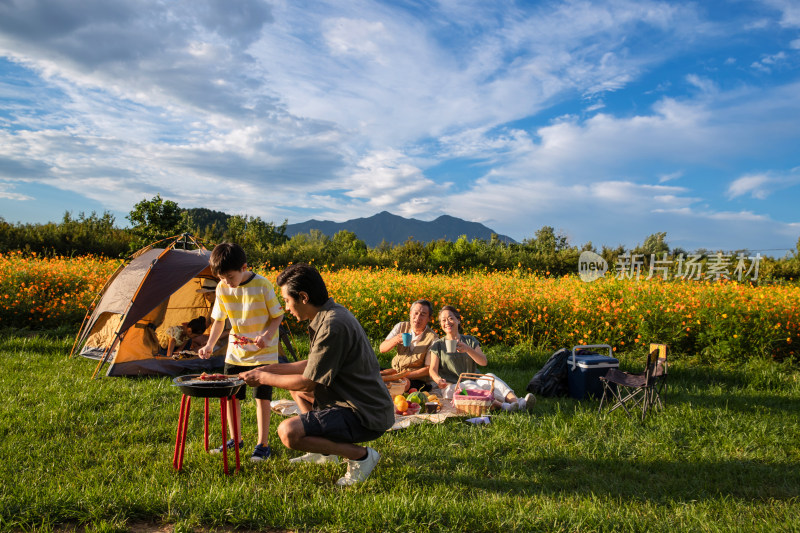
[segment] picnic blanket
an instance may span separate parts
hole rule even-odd
[[[395,414],[395,424],[387,431],[392,431],[406,428],[413,424],[424,423],[440,423],[451,417],[458,417],[473,416],[458,412],[449,400],[442,400],[442,405],[440,411],[434,414],[417,414],[404,416]],[[299,409],[293,400],[282,399],[272,402],[272,411],[279,415],[288,417],[299,414]]]

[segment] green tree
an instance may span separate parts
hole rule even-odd
[[[240,245],[247,251],[248,261],[251,266],[273,261],[273,249],[285,243],[288,239],[285,234],[287,221],[283,222],[279,227],[272,222],[265,222],[259,217],[253,217],[245,215],[233,215],[228,218],[225,238]]]
[[[413,237],[409,237],[403,244],[394,248],[392,256],[399,269],[410,271],[422,270],[423,271],[427,270],[429,256],[426,246],[422,243],[413,239]]]
[[[181,210],[176,202],[162,199],[159,193],[150,200],[144,199],[135,205],[126,218],[132,223],[131,231],[139,240],[136,246],[141,246],[179,234],[187,229],[183,227]]]
[[[603,245],[600,254],[608,264],[610,269],[613,269],[615,264],[617,263],[617,259],[622,256],[625,255],[626,251],[625,247],[623,245],[619,245],[615,248],[608,247],[605,245]]]
[[[332,262],[339,265],[350,265],[354,266],[363,262],[367,255],[368,250],[366,245],[363,240],[358,239],[355,233],[347,230],[341,230],[334,235],[330,243]]]
[[[524,241],[524,243],[536,253],[544,255],[552,255],[569,247],[568,238],[560,233],[556,233],[553,227],[549,226],[544,226],[536,231],[534,239]]]
[[[129,252],[129,244],[132,240],[130,232],[114,227],[114,217],[108,211],[98,216],[94,211],[87,217],[82,211],[76,218],[67,210],[60,223],[50,222],[43,224],[8,224],[0,217],[0,251],[17,250],[46,254],[67,255],[76,255],[95,254],[110,257],[119,257]]]
[[[660,256],[664,253],[669,253],[670,248],[666,242],[666,232],[658,232],[648,236],[642,245],[635,248],[631,253],[638,254],[642,254],[648,257],[652,254]]]

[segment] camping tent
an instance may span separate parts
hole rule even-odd
[[[82,327],[74,345],[80,348],[80,355],[100,360],[93,377],[97,375],[105,362],[111,362],[106,375],[112,376],[135,375],[176,375],[187,372],[212,370],[224,366],[225,344],[219,345],[210,359],[189,358],[176,360],[159,354],[159,346],[165,346],[167,328],[181,324],[199,316],[210,316],[211,301],[200,291],[203,279],[215,279],[209,267],[210,252],[201,246],[193,250],[175,248],[176,244],[186,245],[188,235],[183,235],[164,248],[147,247],[134,254],[133,259],[113,274],[99,296],[99,301]]]

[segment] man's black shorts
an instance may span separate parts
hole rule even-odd
[[[230,364],[226,362],[224,368],[224,374],[229,375],[237,375],[242,372],[246,372],[266,365],[246,366]],[[264,385],[260,385],[254,388],[254,398],[261,400],[272,400],[273,391],[272,386]],[[240,401],[246,399],[246,390],[251,387],[244,386],[237,392],[236,397]]]
[[[313,410],[307,413],[299,415],[305,432],[307,436],[319,436],[335,442],[348,443],[358,443],[372,441],[381,436],[385,432],[370,429],[363,426],[360,420],[352,409],[336,406],[320,410]]]

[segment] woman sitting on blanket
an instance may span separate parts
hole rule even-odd
[[[461,373],[476,373],[478,366],[485,366],[488,361],[486,356],[481,350],[479,341],[473,336],[461,334],[461,316],[454,307],[447,305],[442,308],[439,314],[440,325],[445,333],[445,338],[435,341],[430,348],[431,358],[429,372],[433,384],[443,390],[444,398],[452,398],[456,383]],[[501,408],[508,411],[523,409],[532,409],[536,398],[530,393],[521,399],[517,397],[509,386],[493,374],[485,374],[494,378],[494,399],[493,408]],[[465,389],[482,389],[487,390],[491,388],[491,380],[480,379],[476,380],[461,380],[461,387]],[[455,352],[448,352],[446,340],[457,340]]]

